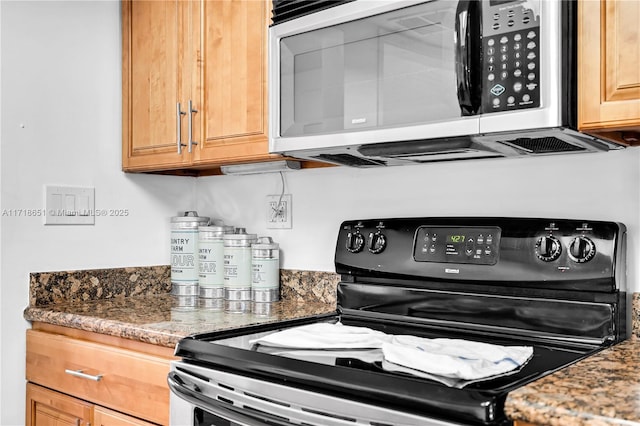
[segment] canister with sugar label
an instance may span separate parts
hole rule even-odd
[[[279,261],[279,244],[274,242],[271,237],[260,237],[252,246],[252,300],[255,302],[276,302],[279,298],[279,278],[280,274]]]
[[[251,246],[256,240],[256,234],[248,234],[244,228],[238,228],[234,234],[226,234],[223,236],[224,246],[224,299],[231,301],[251,301]]]
[[[188,296],[197,295],[198,279],[198,259],[197,250],[198,230],[199,226],[206,226],[209,222],[209,217],[199,217],[195,211],[186,211],[183,216],[171,217],[171,231],[170,236],[171,272],[172,294],[178,296]]]
[[[199,277],[199,297],[208,299],[217,298],[223,299],[224,295],[224,245],[223,236],[226,234],[232,234],[234,230],[233,226],[225,226],[221,224],[213,226],[199,226],[198,253]]]

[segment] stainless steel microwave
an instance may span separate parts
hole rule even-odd
[[[576,132],[576,2],[571,0],[445,0],[417,1],[379,0],[327,1],[275,0],[274,21],[269,33],[270,151],[295,157],[353,166],[380,166],[465,158],[535,155],[563,152],[595,152],[620,146]]]

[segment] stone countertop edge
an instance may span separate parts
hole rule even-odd
[[[309,301],[304,303],[286,300],[273,303],[267,315],[250,313],[232,313],[206,308],[193,308],[175,307],[173,299],[168,293],[157,295],[135,296],[113,299],[50,305],[42,307],[27,307],[24,311],[24,318],[29,321],[40,322],[129,339],[167,347],[174,347],[179,340],[189,335],[238,328],[256,324],[283,321],[289,319],[311,317],[336,312],[335,305],[323,302]]]
[[[537,425],[562,426],[640,426],[640,345],[639,330],[640,294],[634,293],[632,304],[632,333],[631,338],[611,347],[605,349],[585,359],[509,393],[505,405],[505,412],[509,418]]]

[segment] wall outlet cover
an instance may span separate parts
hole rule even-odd
[[[266,221],[268,229],[292,229],[292,194],[285,194],[283,195],[267,195],[266,208]]]

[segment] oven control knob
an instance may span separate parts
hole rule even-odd
[[[595,245],[592,240],[584,236],[580,236],[573,239],[569,247],[569,257],[574,261],[580,263],[588,262],[590,260],[594,257],[596,251],[595,249]]]
[[[357,253],[361,251],[364,247],[365,240],[363,235],[359,232],[349,232],[347,235],[346,247],[349,252],[353,253]]]
[[[381,253],[386,247],[386,236],[379,231],[375,233],[372,232],[369,234],[368,249],[371,253],[376,254]]]
[[[560,255],[562,251],[561,245],[557,238],[550,236],[544,236],[537,239],[535,250],[537,257],[541,260],[546,262],[550,262],[556,260]]]

